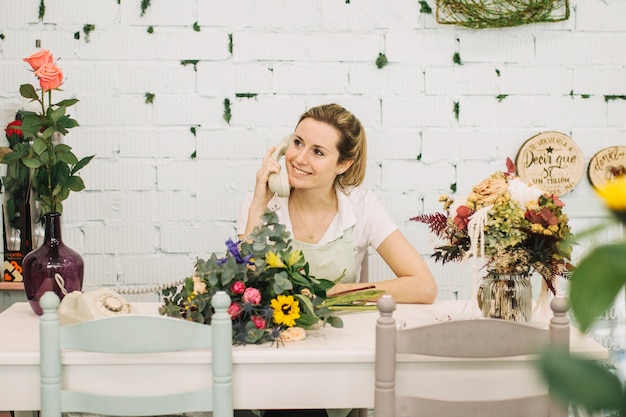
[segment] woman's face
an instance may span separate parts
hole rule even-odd
[[[293,139],[286,151],[285,160],[290,185],[295,188],[327,188],[333,184],[337,174],[342,172],[349,167],[351,161],[346,163],[338,164],[339,154],[337,147],[340,135],[335,128],[325,123],[310,118],[306,118],[300,122],[295,130]]]

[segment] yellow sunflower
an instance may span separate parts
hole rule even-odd
[[[284,325],[290,327],[295,326],[295,320],[300,317],[299,302],[291,295],[286,296],[282,295],[278,295],[276,299],[271,299],[271,306],[274,310],[273,319],[279,325]]]

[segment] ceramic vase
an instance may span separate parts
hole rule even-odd
[[[484,279],[478,291],[478,303],[483,317],[500,319],[517,322],[529,322],[532,318],[532,287],[528,274],[504,274],[491,271]]]
[[[64,244],[62,240],[61,227],[61,213],[48,213],[44,215],[45,223],[44,229],[45,233],[42,245],[27,254],[23,261],[23,267],[24,285],[28,301],[34,312],[40,316],[43,312],[39,304],[40,297],[47,291],[54,291],[62,299],[66,293],[82,290],[84,270],[84,263],[82,256]]]

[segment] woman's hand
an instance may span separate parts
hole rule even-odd
[[[270,147],[263,158],[261,166],[256,174],[256,180],[255,187],[251,203],[248,212],[248,217],[245,232],[239,236],[240,239],[252,232],[255,226],[258,225],[261,217],[265,211],[269,202],[273,198],[273,193],[269,190],[268,183],[270,174],[279,174],[281,169],[280,164],[271,157],[276,147]]]
[[[268,183],[270,174],[280,174],[281,167],[279,163],[271,157],[276,148],[273,146],[268,150],[263,158],[261,166],[256,174],[256,180],[252,204],[262,206],[264,209],[273,196],[273,193],[269,190]]]

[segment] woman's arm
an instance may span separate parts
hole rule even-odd
[[[431,272],[421,256],[399,230],[396,230],[381,243],[377,250],[383,259],[396,275],[395,279],[377,282],[361,283],[340,283],[328,291],[329,295],[351,289],[356,289],[374,285],[378,289],[392,295],[395,301],[399,303],[419,303],[428,304],[433,303],[437,295],[437,286]]]

